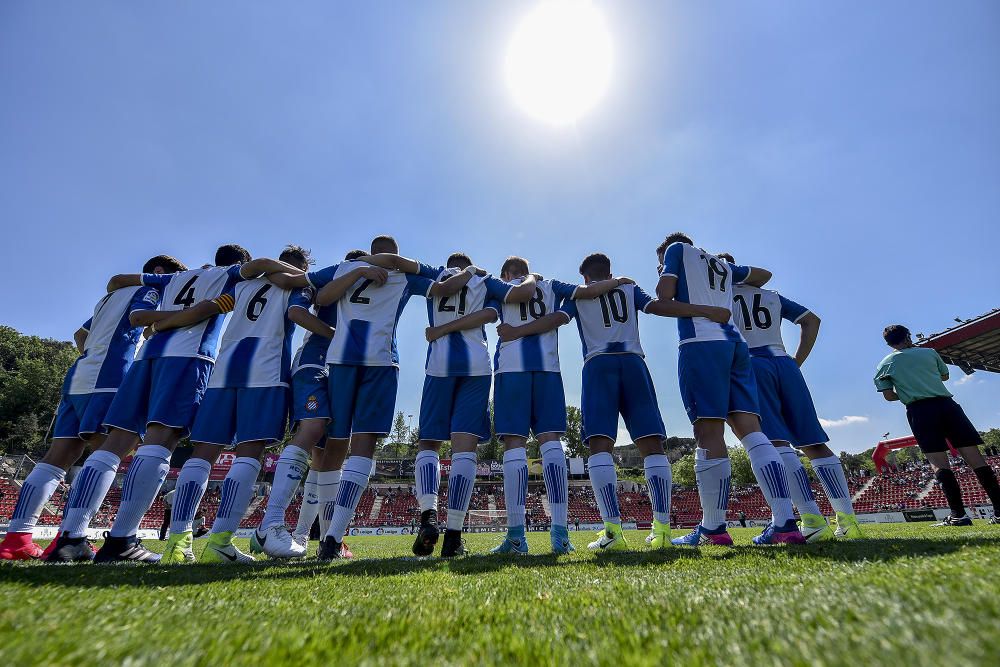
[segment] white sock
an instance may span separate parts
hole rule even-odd
[[[321,539],[328,533],[330,522],[333,516],[342,475],[342,470],[318,472],[316,477],[319,521]]]
[[[703,515],[701,526],[709,530],[716,530],[726,527],[726,514],[728,507],[731,478],[731,463],[728,457],[713,459],[707,459],[708,451],[697,447],[695,453],[695,473]]]
[[[260,526],[262,530],[274,526],[285,524],[285,513],[292,498],[299,486],[300,482],[307,474],[310,453],[294,445],[287,445],[282,451],[277,462],[273,477],[273,481],[264,516]]]
[[[553,526],[567,527],[568,523],[568,473],[566,457],[561,441],[550,441],[541,445],[540,451],[542,457],[543,475]]]
[[[218,511],[210,533],[214,534],[234,532],[239,526],[252,498],[254,489],[261,467],[260,461],[256,458],[246,457],[237,457],[223,482],[222,492]]]
[[[645,477],[647,481],[654,519],[665,525],[669,525],[672,484],[672,470],[666,454],[654,454],[644,457],[644,467]]]
[[[115,478],[120,461],[119,457],[109,451],[99,450],[89,456],[81,470],[74,479],[69,497],[66,504],[60,530],[73,538],[85,537],[90,522],[101,506]]]
[[[853,515],[854,511],[849,488],[841,461],[835,454],[830,456],[811,460],[811,464],[818,477],[834,511]]]
[[[620,524],[621,520],[617,492],[617,476],[614,461],[610,453],[602,452],[590,456],[588,462],[589,476],[602,520],[611,523]]]
[[[193,520],[206,490],[212,466],[209,461],[199,458],[190,458],[183,464],[175,486],[174,502],[171,511],[170,533],[174,535],[193,531]]]
[[[319,509],[319,503],[317,481],[318,472],[314,470],[310,470],[307,475],[303,487],[303,496],[298,515],[297,524],[293,534],[297,536],[309,536],[312,526],[316,519]]]
[[[14,533],[31,532],[35,526],[44,504],[48,501],[60,482],[65,478],[65,471],[58,467],[42,462],[38,462],[23,483],[11,516],[8,532]]]
[[[476,454],[471,452],[461,452],[453,455],[451,461],[451,467],[449,476],[447,506],[447,530],[462,530],[468,510],[476,478]]]
[[[779,528],[794,520],[794,513],[789,495],[787,474],[780,456],[771,441],[760,431],[746,435],[741,441],[748,454],[754,474],[772,512],[772,521],[775,527]]]
[[[504,451],[503,460],[503,483],[508,529],[524,529],[525,521],[527,484],[528,472],[526,451],[524,447]]]
[[[367,486],[374,464],[373,458],[357,456],[351,456],[344,463],[335,506],[326,535],[333,538],[338,542],[342,542],[348,526],[353,518],[361,497]]]
[[[789,447],[783,446],[776,448],[785,467],[788,481],[790,498],[800,514],[813,514],[823,516],[816,502],[808,475],[800,460],[798,452]]]
[[[169,471],[170,450],[160,445],[142,445],[138,449],[128,468],[123,482],[120,507],[110,533],[110,537],[125,537],[135,535],[143,517],[152,505]]]
[[[440,460],[438,452],[431,450],[420,450],[417,455],[415,461],[415,483],[419,508],[421,512],[432,510],[436,511],[438,506],[438,496],[440,484]]]

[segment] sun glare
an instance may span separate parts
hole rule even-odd
[[[573,123],[595,106],[605,94],[609,84],[612,66],[612,42],[604,18],[593,4],[584,0],[543,0],[522,19],[512,37],[507,50],[505,67],[506,79],[517,105],[534,118],[553,125],[565,125]]]

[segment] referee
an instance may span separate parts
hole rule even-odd
[[[979,449],[983,439],[943,383],[949,378],[948,368],[934,349],[914,347],[909,330],[905,326],[896,324],[885,328],[883,334],[885,342],[894,349],[878,366],[874,380],[876,387],[888,401],[901,401],[906,407],[907,419],[919,447],[934,470],[935,477],[940,484],[952,512],[941,525],[964,526],[973,524],[971,518],[967,516],[960,486],[950,466],[948,451],[949,442],[973,470],[993,505],[994,515],[990,523],[1000,523],[1000,490],[995,473],[985,460]]]

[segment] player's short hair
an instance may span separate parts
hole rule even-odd
[[[467,254],[460,252],[455,252],[450,255],[447,260],[446,265],[447,268],[453,268],[464,269],[472,265],[473,263],[471,259]]]
[[[251,255],[246,249],[237,244],[227,244],[219,247],[216,252],[215,257],[215,266],[229,266],[246,263],[251,260]]]
[[[374,238],[371,243],[371,254],[387,253],[398,254],[398,245],[394,237],[387,235],[379,235]]]
[[[609,257],[602,253],[593,253],[585,258],[582,262],[579,268],[579,272],[582,276],[597,279],[601,279],[610,276],[611,272],[611,262]]]
[[[289,243],[283,250],[279,256],[279,260],[293,265],[305,271],[311,265],[315,264],[315,260],[311,257],[311,251],[303,247]]]
[[[689,245],[693,245],[692,239],[684,233],[680,232],[675,232],[668,235],[660,245],[658,246],[656,251],[658,255],[663,254],[670,245],[677,242],[685,243]]]
[[[736,264],[735,259],[732,254],[726,252],[718,253],[716,256],[721,259],[725,260],[731,264]]]
[[[345,256],[345,261],[351,261],[356,260],[360,258],[369,254],[365,250],[356,249],[348,252]]]
[[[509,256],[504,262],[500,270],[501,275],[510,274],[517,274],[518,276],[522,276],[526,275],[530,272],[528,260],[518,256]]]
[[[142,273],[154,273],[157,267],[162,268],[165,273],[173,273],[187,270],[187,266],[172,256],[166,255],[159,255],[149,259],[143,266]]]
[[[895,346],[903,343],[910,334],[908,328],[900,324],[895,324],[885,327],[883,333],[883,337],[886,343],[891,346]]]

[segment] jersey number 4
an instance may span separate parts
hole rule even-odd
[[[190,278],[180,289],[174,301],[174,305],[179,306],[183,309],[186,309],[192,306],[195,302],[195,292],[194,285],[198,277],[197,275]]]

